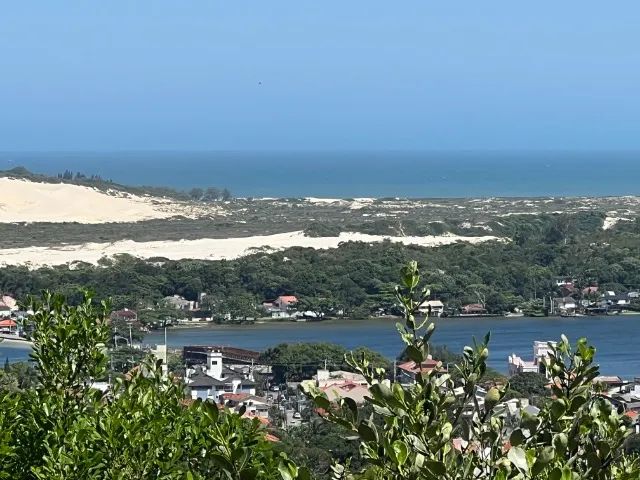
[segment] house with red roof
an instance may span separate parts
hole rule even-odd
[[[296,305],[298,301],[297,297],[292,295],[283,295],[285,296],[280,296],[272,303],[275,307],[282,311],[286,311]]]
[[[400,382],[406,384],[416,383],[416,376],[427,374],[434,370],[437,370],[438,374],[443,374],[447,372],[447,368],[445,365],[441,365],[440,362],[431,358],[429,358],[419,365],[413,361],[407,361],[397,366],[397,377]]]

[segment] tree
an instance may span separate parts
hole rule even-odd
[[[516,392],[526,398],[530,398],[540,396],[546,396],[550,395],[549,382],[544,375],[534,372],[523,372],[512,376],[509,380],[509,387]]]
[[[91,387],[93,380],[105,377],[107,361],[104,345],[108,338],[107,305],[96,306],[88,295],[81,305],[70,306],[58,295],[46,294],[42,301],[33,301],[35,329],[33,358],[36,362],[39,380],[38,387],[22,392],[10,393],[0,392],[0,478],[22,480],[33,479],[78,480],[90,478],[129,479],[139,478],[188,479],[281,479],[280,471],[294,472],[290,477],[308,476],[285,457],[276,457],[259,422],[248,420],[228,411],[221,411],[212,403],[197,401],[188,406],[184,406],[184,385],[171,379],[165,380],[154,363],[149,363],[125,377],[116,379],[107,401],[100,391]]]
[[[189,193],[190,198],[194,200],[202,200],[204,195],[204,192],[202,188],[192,188]]]
[[[375,368],[365,360],[349,357],[349,364],[367,379],[370,395],[365,401],[374,408],[375,416],[363,419],[354,400],[343,399],[333,405],[322,391],[306,385],[306,392],[316,406],[326,412],[328,421],[344,427],[359,437],[360,451],[366,465],[352,473],[363,478],[471,480],[481,478],[501,479],[630,479],[640,477],[640,464],[637,458],[625,457],[623,447],[628,433],[618,412],[607,400],[594,394],[592,381],[598,374],[598,367],[593,364],[595,349],[582,338],[573,348],[564,336],[552,350],[547,367],[553,375],[551,390],[555,398],[543,406],[538,416],[531,416],[523,412],[521,424],[513,430],[500,415],[500,402],[505,396],[507,387],[492,387],[487,392],[482,405],[476,400],[477,387],[487,372],[488,344],[491,337],[488,333],[482,342],[464,348],[462,361],[456,366],[458,381],[436,368],[417,376],[415,385],[405,388],[386,379],[384,370]],[[427,320],[417,324],[416,314],[419,307],[429,295],[428,289],[420,287],[421,278],[416,262],[411,262],[402,269],[402,284],[396,292],[404,313],[404,323],[397,326],[408,356],[420,365],[430,354],[430,340],[436,327]],[[347,462],[332,467],[337,477],[345,479],[349,474]],[[453,436],[461,437],[471,447],[452,448]],[[505,454],[505,443],[508,438],[509,448]]]
[[[221,193],[219,189],[215,187],[208,187],[204,193],[203,198],[203,200],[210,201],[214,201],[219,199],[221,195]]]

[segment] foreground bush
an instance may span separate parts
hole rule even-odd
[[[91,385],[106,376],[107,305],[94,306],[88,295],[79,306],[68,306],[61,296],[46,294],[41,302],[33,302],[34,357],[38,373],[37,386],[28,390],[10,389],[0,395],[0,479],[239,479],[308,479],[310,471],[275,453],[259,425],[207,402],[184,402],[184,385],[163,378],[154,364],[147,364],[119,380],[106,396]],[[635,456],[624,453],[635,451],[620,416],[607,400],[596,395],[592,381],[599,373],[593,362],[595,349],[580,339],[573,348],[564,336],[553,350],[548,366],[552,375],[552,398],[535,418],[524,414],[519,424],[514,426],[500,415],[499,404],[506,394],[509,385],[489,389],[482,406],[475,393],[486,372],[489,335],[481,343],[466,348],[453,376],[434,369],[418,377],[415,385],[404,387],[387,379],[387,373],[364,356],[351,355],[347,360],[351,367],[365,376],[369,385],[368,404],[361,408],[349,399],[333,406],[323,394],[312,389],[308,393],[329,421],[345,429],[345,438],[359,437],[359,464],[352,469],[348,459],[332,465],[333,478],[476,480],[538,479],[559,480],[594,479],[634,480],[640,478],[640,468]],[[417,323],[414,314],[429,292],[419,288],[420,276],[415,262],[403,268],[402,285],[395,293],[404,313],[404,323],[397,326],[409,357],[418,364],[428,358],[434,324]]]
[[[39,387],[20,393],[8,393],[0,397],[0,478],[13,479],[230,479],[277,478],[279,464],[285,462],[276,458],[257,421],[249,421],[236,414],[220,412],[215,404],[198,402],[185,406],[183,384],[161,379],[160,370],[151,364],[116,382],[111,393],[106,396],[91,386],[93,380],[105,378],[107,359],[103,348],[109,332],[106,322],[107,305],[96,309],[88,296],[78,307],[67,306],[61,296],[46,295],[43,301],[33,304],[35,329],[33,357],[39,372]]]
[[[628,433],[621,417],[608,401],[594,394],[593,380],[598,374],[598,367],[593,364],[595,349],[582,339],[572,348],[564,335],[553,351],[548,364],[553,380],[551,386],[553,400],[544,406],[536,418],[525,414],[516,429],[506,423],[496,407],[505,396],[508,386],[490,388],[482,406],[474,394],[487,369],[489,334],[482,343],[464,349],[462,362],[455,367],[456,379],[435,369],[418,376],[416,384],[407,388],[386,379],[385,372],[371,367],[366,358],[350,357],[350,365],[367,378],[374,414],[370,419],[359,420],[359,407],[347,398],[337,407],[332,406],[322,392],[312,390],[308,391],[316,406],[327,412],[327,419],[346,428],[359,437],[361,455],[370,465],[359,472],[349,472],[348,464],[334,466],[335,478],[417,479],[538,479],[561,480],[586,479],[640,479],[640,469],[635,457],[625,456],[623,446]],[[397,326],[408,356],[419,365],[429,356],[429,343],[435,324],[417,324],[414,314],[430,293],[419,289],[420,277],[416,263],[412,262],[403,269],[402,284],[395,292],[404,312],[404,323]]]

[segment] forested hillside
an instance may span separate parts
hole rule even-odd
[[[0,269],[0,290],[21,298],[47,288],[54,288],[74,298],[81,286],[93,289],[98,298],[113,297],[114,308],[152,306],[165,296],[177,294],[194,301],[203,292],[214,298],[229,298],[241,296],[259,302],[285,294],[292,294],[310,302],[320,299],[329,300],[351,316],[361,318],[392,303],[391,293],[398,265],[412,258],[429,267],[426,279],[433,295],[453,307],[483,298],[490,313],[509,310],[525,301],[556,293],[555,278],[571,276],[580,285],[598,285],[604,289],[622,292],[640,288],[640,221],[622,222],[605,231],[596,225],[602,220],[591,214],[569,215],[548,215],[522,218],[515,222],[512,241],[471,245],[463,243],[435,248],[419,248],[386,242],[377,244],[347,243],[332,251],[294,248],[274,253],[257,253],[233,261],[169,261],[160,257],[146,261],[124,255],[114,259],[103,260],[99,266],[82,264],[33,270],[14,266]]]

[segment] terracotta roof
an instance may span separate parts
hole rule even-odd
[[[290,295],[287,295],[283,296],[279,296],[277,300],[280,300],[281,302],[290,303],[297,302],[298,300],[296,296]]]
[[[9,319],[5,319],[0,321],[0,327],[15,327],[18,325],[14,321]]]
[[[428,359],[421,363],[421,368],[418,368],[417,364],[413,361],[409,361],[402,364],[398,365],[398,368],[402,370],[410,373],[415,374],[421,371],[424,373],[426,373],[436,368],[439,362],[432,359]]]
[[[257,419],[261,424],[265,426],[270,425],[270,421],[267,418],[256,415],[247,411],[247,412],[244,413],[242,417],[244,418],[251,419]]]
[[[265,435],[265,439],[270,442],[275,443],[280,441],[281,440],[277,437],[269,433],[266,433]]]
[[[224,399],[225,400],[233,401],[237,401],[239,402],[244,400],[248,398],[250,395],[245,393],[225,393],[221,395]]]

